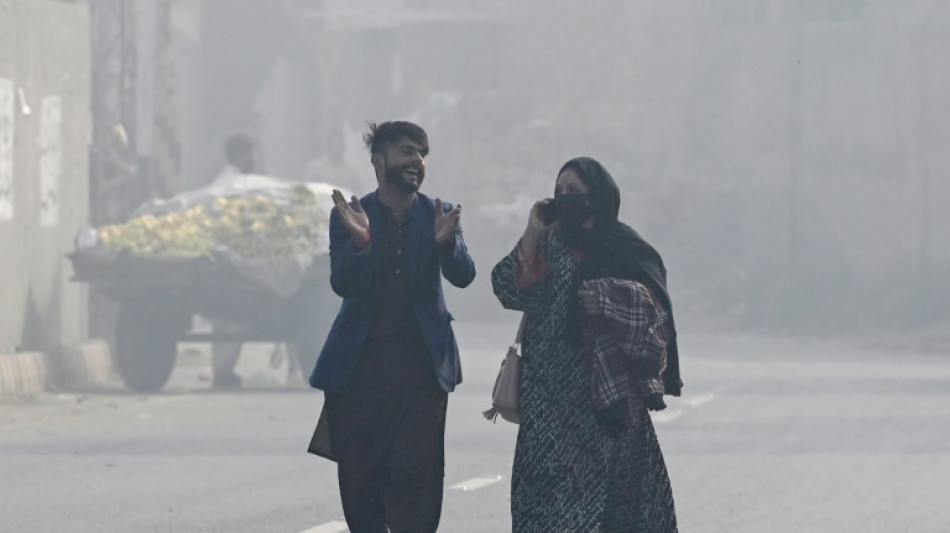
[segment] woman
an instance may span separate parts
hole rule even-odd
[[[674,330],[663,264],[659,254],[632,229],[618,220],[620,196],[618,187],[604,167],[590,157],[569,160],[558,174],[555,197],[534,204],[525,232],[513,251],[496,265],[492,273],[493,290],[504,307],[526,312],[526,327],[522,343],[522,413],[513,467],[511,497],[513,532],[676,532],[677,528],[669,478],[648,411],[664,409],[663,394],[679,395],[681,386]]]

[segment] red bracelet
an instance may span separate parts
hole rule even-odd
[[[521,267],[522,273],[526,275],[534,281],[540,279],[541,276],[538,275],[533,272],[530,266],[530,258],[526,260],[521,250],[521,244],[519,239],[519,243],[516,247],[516,257]],[[532,254],[532,258],[535,256]]]
[[[356,244],[355,236],[351,238],[351,242],[356,248],[361,250],[370,244],[371,240],[371,235],[370,230],[368,227],[365,233],[365,241],[362,245]]]

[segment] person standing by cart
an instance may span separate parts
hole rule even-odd
[[[458,288],[467,287],[475,278],[475,268],[462,236],[460,224],[461,208],[418,193],[425,176],[424,159],[430,149],[426,132],[415,124],[398,121],[372,125],[365,136],[379,188],[361,199],[347,200],[339,190],[333,192],[335,206],[330,221],[331,286],[344,300],[309,381],[312,386],[325,392],[324,407],[309,451],[337,462],[340,496],[350,532],[436,532],[441,516],[444,469],[444,438],[447,397],[462,378],[458,350],[443,294],[442,277]]]
[[[226,165],[211,182],[211,186],[222,183],[228,179],[256,172],[259,158],[256,144],[248,135],[236,134],[228,138],[225,144],[225,153]],[[244,343],[237,341],[215,341],[212,345],[212,384],[213,388],[232,389],[240,388],[243,380],[235,371]],[[214,333],[218,335],[238,335],[243,332],[243,328],[232,320],[217,318],[212,321]]]

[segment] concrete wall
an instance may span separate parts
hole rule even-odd
[[[0,255],[0,353],[18,350],[33,350],[56,354],[60,348],[84,341],[87,333],[87,293],[83,285],[68,281],[73,272],[64,254],[71,250],[77,230],[88,216],[88,148],[90,140],[90,44],[88,6],[47,0],[0,0]]]

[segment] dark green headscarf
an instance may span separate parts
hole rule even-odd
[[[669,314],[672,335],[667,346],[667,367],[663,376],[666,394],[677,396],[681,393],[682,383],[680,377],[677,342],[671,303],[666,282],[666,270],[661,257],[657,251],[629,226],[619,221],[620,190],[607,170],[597,161],[588,157],[578,157],[564,164],[558,174],[569,168],[574,170],[589,190],[589,198],[595,214],[595,224],[593,229],[559,229],[559,236],[570,247],[584,251],[584,256],[578,268],[574,285],[574,292],[587,280],[610,277],[635,281],[645,285],[660,301]],[[568,310],[568,338],[577,345],[582,342],[582,311],[579,301],[575,297]]]

